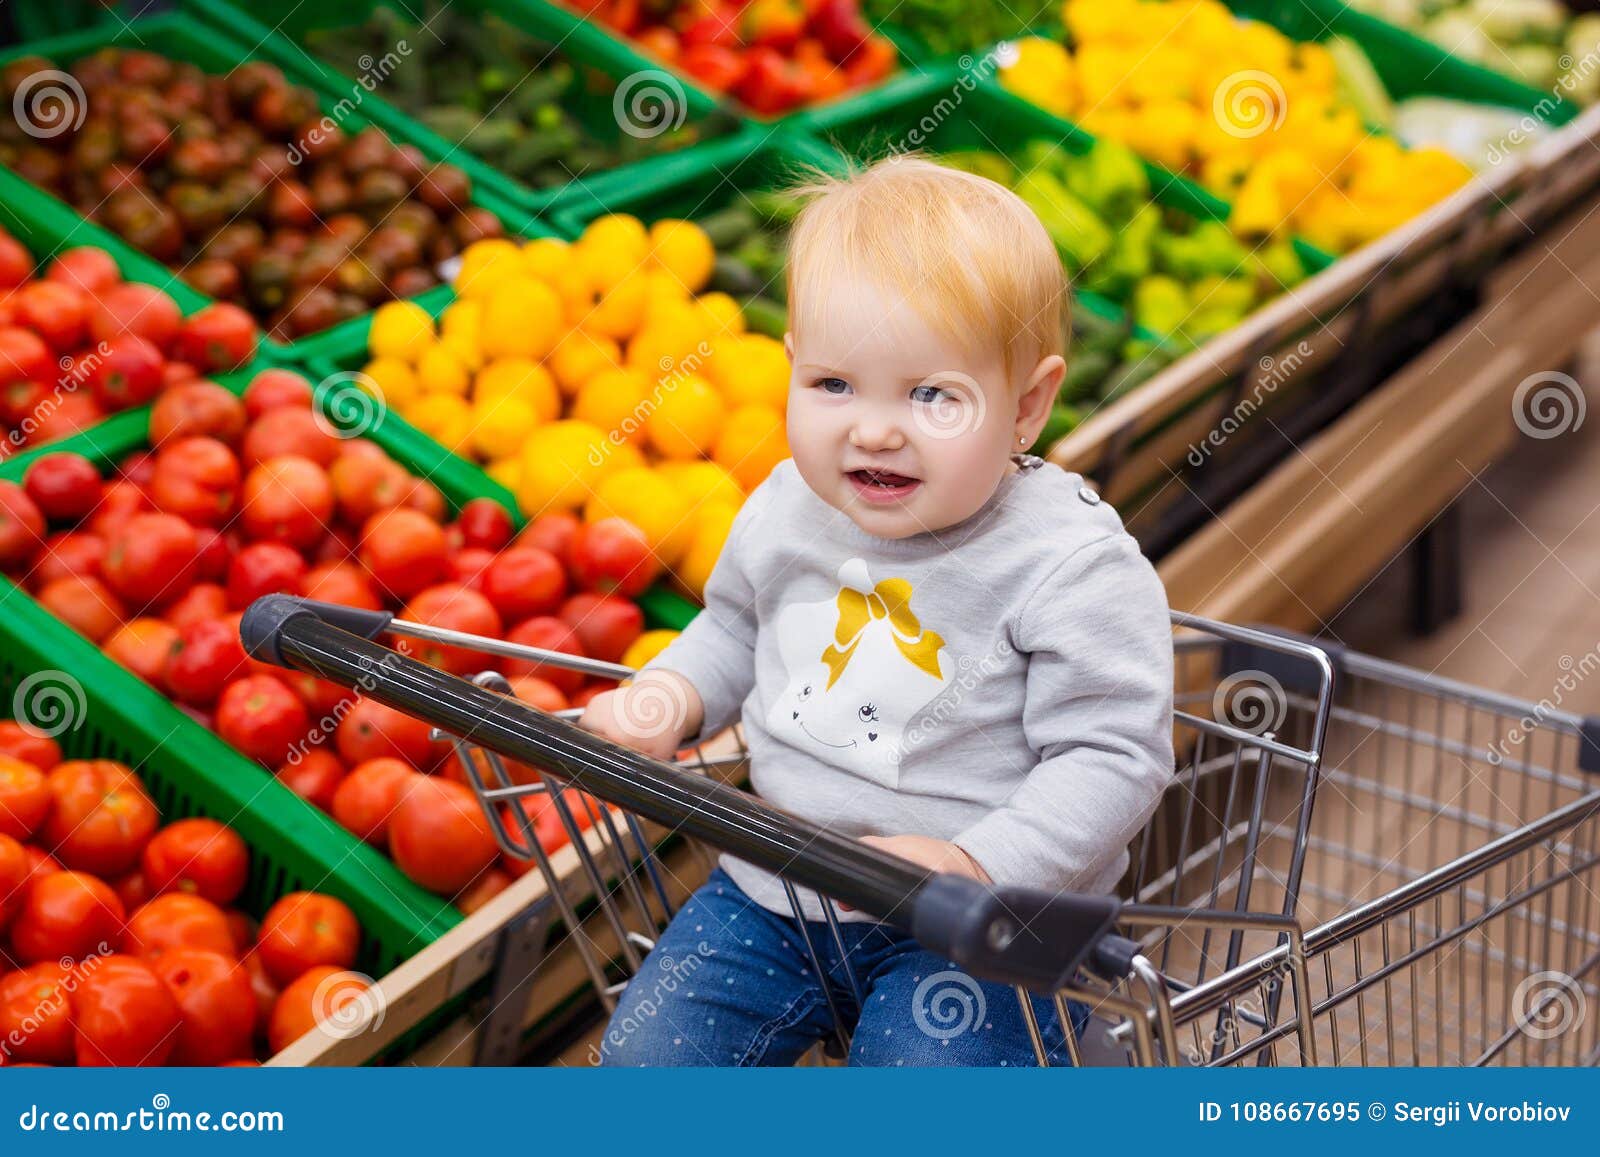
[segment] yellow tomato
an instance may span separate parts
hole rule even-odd
[[[562,393],[569,398],[575,396],[582,385],[600,372],[618,367],[622,361],[621,347],[613,339],[581,330],[573,330],[565,334],[550,355],[546,362]]]
[[[523,276],[523,263],[520,250],[514,242],[501,238],[477,241],[462,252],[461,266],[454,284],[458,297],[467,298],[487,297],[506,280]]]
[[[481,456],[492,461],[511,458],[519,453],[533,430],[540,425],[540,416],[533,404],[516,393],[478,398],[473,407],[473,425],[472,434],[474,447]]]
[[[526,439],[521,452],[521,468],[517,492],[522,513],[533,518],[547,509],[577,510],[588,499],[596,482],[601,478],[607,459],[605,432],[589,424],[572,420],[562,420],[539,426]]]
[[[649,229],[650,257],[656,267],[671,274],[692,294],[701,290],[710,279],[716,257],[715,248],[703,230],[693,222],[667,219],[658,221]]]
[[[694,528],[690,503],[661,476],[649,468],[633,468],[609,472],[596,486],[593,494],[584,507],[584,520],[592,522],[608,517],[620,517],[637,526],[645,536],[653,552],[669,567],[683,557],[691,542]]]
[[[661,653],[681,632],[668,629],[656,629],[642,633],[626,650],[620,660],[621,664],[636,669],[641,668]]]
[[[478,375],[474,384],[474,395],[479,401],[509,396],[518,397],[529,404],[542,422],[554,421],[560,414],[561,404],[559,394],[549,372],[542,366],[527,358],[507,357],[491,362]]]
[[[738,512],[739,506],[724,502],[711,502],[695,512],[689,545],[683,557],[673,569],[676,579],[693,598],[703,601],[705,585],[715,566]]]
[[[729,472],[747,493],[760,484],[777,464],[789,456],[783,416],[770,408],[752,405],[743,407],[728,415],[712,455],[713,460]]]
[[[411,302],[398,301],[384,304],[374,313],[368,337],[369,350],[376,357],[393,357],[414,365],[423,353],[434,343],[435,333],[433,320],[423,308]]]
[[[486,298],[480,340],[485,358],[492,359],[504,356],[517,356],[540,360],[552,350],[565,329],[564,307],[556,291],[542,281],[527,276],[507,280]]]
[[[664,457],[685,459],[700,457],[710,453],[723,426],[725,415],[723,401],[714,389],[696,376],[687,375],[667,380],[645,424],[650,445]]]
[[[634,370],[616,369],[599,372],[579,388],[572,410],[573,417],[593,424],[605,430],[618,432],[626,439],[643,438],[643,406],[652,385]]]
[[[420,358],[417,368],[417,378],[420,388],[427,393],[440,392],[466,396],[472,379],[468,368],[442,339],[430,347]]]

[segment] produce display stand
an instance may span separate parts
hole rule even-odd
[[[142,17],[135,24],[119,23],[42,41],[34,41],[0,52],[0,66],[22,56],[41,55],[64,67],[102,47],[117,47],[154,51],[175,60],[189,62],[211,73],[223,73],[256,56],[257,48],[230,36],[227,32],[182,10]],[[280,362],[304,362],[340,340],[341,331],[362,326],[364,319],[356,318],[294,341],[281,342],[263,335],[261,344],[264,355]],[[371,123],[351,101],[347,88],[309,78],[299,81],[316,94],[320,112],[349,133],[359,132]],[[473,188],[472,204],[491,211],[513,236],[540,236],[542,229],[529,214],[489,190]],[[110,233],[79,218],[83,226],[74,244],[102,244]],[[450,286],[442,284],[413,299],[425,307],[447,303],[451,294]],[[431,152],[426,144],[417,143],[429,161],[456,161],[452,148]],[[74,210],[50,194],[34,189],[32,193],[76,215]],[[184,286],[185,299],[209,303],[209,299]]]
[[[1483,304],[1355,407],[1166,556],[1158,566],[1174,606],[1311,630],[1317,629],[1390,559],[1408,547],[1416,551],[1413,613],[1424,630],[1459,609],[1459,557],[1463,547],[1451,504],[1474,477],[1521,439],[1515,398],[1518,385],[1532,374],[1557,370],[1569,363],[1583,335],[1600,321],[1592,289],[1600,275],[1599,185],[1589,198],[1540,231],[1532,243],[1486,279]],[[1600,179],[1600,157],[1591,166]]]
[[[617,186],[622,167],[589,174],[558,188],[537,190],[476,157],[469,149],[446,140],[384,98],[383,91],[401,72],[418,67],[418,62],[403,58],[371,89],[308,51],[303,44],[306,32],[360,24],[377,8],[385,5],[414,20],[414,7],[397,0],[346,0],[310,5],[289,0],[254,0],[246,6],[223,0],[182,0],[186,7],[229,35],[256,45],[260,56],[281,67],[290,78],[323,91],[359,97],[361,113],[396,140],[415,144],[431,157],[441,157],[465,171],[475,184],[532,214],[543,212],[591,191]],[[641,58],[619,40],[567,10],[538,0],[452,0],[451,7],[477,14],[492,13],[518,28],[558,47],[564,56],[611,88],[642,70]],[[668,102],[683,102],[676,110],[685,125],[713,130],[713,137],[736,127],[737,117],[721,109],[716,100],[690,84],[660,88]],[[590,130],[614,139],[622,132],[616,121],[611,96],[589,84],[564,96],[560,103]],[[425,30],[410,51],[427,52]]]

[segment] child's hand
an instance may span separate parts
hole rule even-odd
[[[872,836],[862,837],[862,842],[905,859],[936,872],[944,872],[967,876],[985,883],[993,883],[987,873],[975,859],[954,843],[920,835],[901,835],[886,837]]]
[[[672,761],[684,738],[698,731],[703,717],[703,705],[697,691],[687,679],[670,671],[649,671],[637,677],[626,686],[597,695],[591,700],[578,720],[579,727],[660,760]]]

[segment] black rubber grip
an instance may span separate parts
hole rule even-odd
[[[388,628],[394,617],[390,612],[368,610],[283,594],[270,594],[257,599],[244,612],[240,624],[240,636],[247,653],[259,660],[286,667],[280,648],[284,625],[294,618],[308,616],[367,639],[375,639]]]

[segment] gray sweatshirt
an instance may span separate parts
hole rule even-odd
[[[1163,585],[1113,510],[1075,475],[1035,456],[1017,454],[1017,465],[978,512],[954,526],[893,541],[870,535],[815,494],[787,459],[746,499],[706,586],[704,612],[645,668],[675,671],[693,683],[705,706],[701,737],[711,737],[742,716],[754,792],[771,803],[848,836],[918,834],[955,842],[999,882],[1100,893],[1112,891],[1127,865],[1127,848],[1173,775],[1171,631]],[[778,913],[791,911],[776,877],[726,854],[721,864],[753,900]],[[801,891],[809,919],[822,918],[813,893]]]

